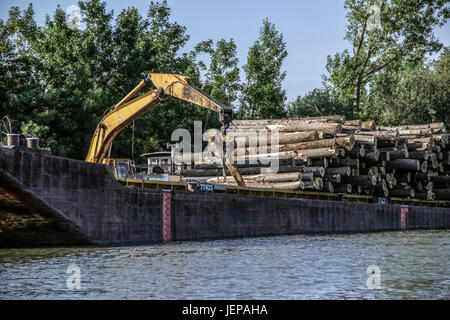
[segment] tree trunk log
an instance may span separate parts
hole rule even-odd
[[[369,131],[374,131],[376,130],[376,126],[375,121],[371,120],[369,121],[365,121],[361,123],[362,130]]]
[[[304,131],[315,130],[333,134],[337,132],[341,132],[342,128],[341,124],[337,123],[314,122],[307,124],[286,125],[282,126],[280,125],[266,126],[270,130],[284,132],[300,132]]]
[[[304,167],[302,171],[302,173],[312,173],[314,177],[324,177],[325,173],[325,169],[322,167],[319,166],[315,167]]]
[[[417,130],[424,129],[428,129],[430,128],[440,130],[445,130],[445,124],[442,122],[438,123],[435,123],[419,125],[413,125],[393,126],[380,126],[379,129],[388,130],[396,130],[394,129],[401,130],[414,130],[419,129]]]
[[[362,124],[361,120],[357,119],[359,120],[346,120],[344,123],[345,126],[361,126],[361,122]]]
[[[435,195],[437,200],[450,200],[450,188],[437,188],[432,191],[436,194]]]
[[[413,189],[391,189],[390,192],[390,196],[394,197],[407,198],[414,198],[415,196],[415,190]]]
[[[338,149],[320,148],[321,149],[317,149],[305,150],[297,151],[297,156],[302,159],[312,158],[316,158],[329,157],[337,156],[339,153]]]
[[[379,160],[382,161],[390,161],[390,151],[378,151],[380,152],[379,156]]]
[[[399,137],[398,131],[394,132],[388,131],[367,131],[365,132],[361,132],[357,134],[360,135],[371,135],[377,137],[377,141],[384,141],[392,143],[397,144]]]
[[[333,166],[349,166],[349,167],[358,169],[360,167],[360,163],[359,159],[354,159],[348,158],[344,159],[342,158],[338,158],[333,160]]]
[[[274,125],[278,125],[305,124],[318,122],[329,123],[336,123],[345,124],[345,117],[338,115],[334,115],[332,116],[309,117],[301,118],[275,119],[255,120],[232,120],[231,127],[235,126],[238,127],[246,127]]]
[[[287,158],[282,158],[278,159],[278,165],[281,166],[293,166],[291,165],[306,166],[308,162],[301,159]],[[257,161],[254,163],[233,163],[234,166],[239,169],[240,168],[246,168],[253,167],[266,168],[271,166],[271,164],[269,163],[262,163],[261,161]],[[195,169],[222,169],[222,163],[212,162],[210,163],[203,163],[197,164],[195,165]]]
[[[325,182],[323,183],[323,187],[322,191],[332,193],[334,193],[334,187],[332,183],[330,182]]]
[[[341,182],[341,175],[339,174],[325,174],[324,179],[326,181],[338,184]]]
[[[246,161],[266,159],[266,160],[278,158],[278,159],[283,158],[296,158],[298,154],[294,151],[285,151],[287,152],[267,153],[256,153],[244,155],[238,153],[231,157],[231,158],[230,162],[234,163],[244,161]],[[304,161],[308,160],[305,157]]]
[[[403,170],[416,171],[420,171],[421,165],[420,167],[420,162],[419,160],[411,159],[399,159],[391,161],[390,160],[387,164],[388,169],[389,168],[393,168]]]
[[[329,166],[329,162],[328,158],[323,157],[325,158],[308,158],[307,161],[307,166],[322,166],[325,168],[327,168]]]
[[[302,174],[298,172],[288,172],[286,173],[270,174],[268,175],[262,174],[254,176],[243,176],[244,180],[252,180],[256,182],[265,183],[291,182],[298,181],[302,180]]]
[[[423,173],[427,172],[428,166],[428,165],[427,161],[423,161],[420,166],[420,171],[425,172]]]
[[[312,181],[304,181],[304,190],[316,190],[321,191],[323,188],[323,180],[320,178],[316,178]]]
[[[374,187],[374,189],[376,194],[380,194],[384,196],[384,197],[388,197],[389,195],[389,190],[386,183],[385,179],[381,179],[381,181],[377,183]]]
[[[407,158],[419,160],[424,161],[425,159],[425,161],[429,159],[430,154],[428,151],[424,150],[425,151],[410,151]]]
[[[377,144],[377,137],[369,135],[357,134],[355,134],[354,137],[355,137],[355,141],[360,144],[364,144],[372,146],[376,146]]]
[[[352,192],[352,185],[350,184],[336,184],[335,183],[334,188],[335,193],[346,193],[351,194]]]
[[[345,176],[350,176],[351,174],[351,168],[348,166],[343,167],[330,168],[325,169],[325,174],[328,175],[333,175],[338,174],[342,177],[341,178]]]
[[[267,189],[274,189],[297,190],[302,190],[304,187],[304,183],[301,181],[288,182],[270,183],[258,183],[246,180],[246,187],[254,188]],[[232,177],[228,177],[225,183],[222,176],[216,178],[212,178],[207,180],[208,183],[217,184],[222,184],[234,186],[238,186]]]
[[[266,135],[258,136],[249,136],[247,131],[237,132],[236,131],[229,135],[229,137],[236,142],[235,143],[236,148],[250,147],[251,146],[255,147],[257,146],[272,145],[272,141],[273,142],[277,141],[274,137],[274,133],[270,133]],[[291,144],[301,142],[317,140],[318,138],[318,134],[316,130],[310,130],[310,131],[287,133],[278,133],[278,142],[276,143],[280,145]]]
[[[222,176],[222,169],[185,169],[181,171],[181,175],[188,177],[205,177]],[[245,168],[240,168],[239,171],[241,175],[254,175],[261,174],[261,169],[268,169],[270,168],[254,167],[249,167]],[[274,172],[270,174],[278,173],[295,172],[302,172],[304,167],[302,166],[281,166],[278,168],[278,172]],[[231,175],[228,169],[226,169],[226,174],[231,176]]]
[[[417,192],[415,193],[415,197],[416,199],[427,200],[431,201],[435,200],[435,193],[431,191],[426,191],[428,192]]]
[[[380,152],[376,149],[367,153],[366,153],[365,157],[365,161],[378,162],[379,160]]]
[[[345,125],[342,125],[342,129],[343,131],[341,132],[345,132],[344,131],[353,133],[354,132],[359,131],[361,130],[361,126],[347,125],[343,124]]]
[[[432,179],[431,178],[430,174],[421,172],[418,172],[414,174],[414,179],[412,180],[416,182],[416,183],[420,181],[424,181],[428,182]]]
[[[348,156],[354,159],[359,158],[364,158],[366,154],[366,151],[363,145],[362,144],[359,148],[355,148],[348,152]]]
[[[403,183],[401,182],[408,183],[408,185],[411,181],[411,172],[400,172],[396,174],[396,178],[397,182]]]
[[[343,177],[343,181],[347,183],[349,183],[353,185],[366,186],[370,186],[372,187],[376,185],[377,181],[376,177],[375,176],[365,175],[361,175],[359,176],[355,176]]]
[[[431,182],[438,184],[450,184],[450,176],[431,176],[430,179]]]

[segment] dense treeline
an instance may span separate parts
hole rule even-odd
[[[178,73],[191,77],[192,83],[235,110],[237,117],[244,119],[278,118],[288,116],[311,116],[323,114],[343,114],[350,118],[372,118],[383,124],[420,123],[438,121],[450,122],[449,74],[450,54],[433,36],[432,31],[435,26],[444,24],[449,17],[444,1],[421,1],[417,9],[400,1],[379,1],[381,19],[377,28],[366,27],[374,15],[368,8],[376,2],[349,0],[345,2],[348,13],[348,33],[345,38],[354,46],[353,55],[347,51],[328,58],[327,71],[323,86],[291,102],[287,102],[286,93],[282,86],[286,73],[283,69],[283,62],[288,54],[283,36],[268,19],[263,20],[259,36],[249,49],[247,61],[241,71],[238,66],[237,47],[233,40],[203,41],[187,52],[185,47],[190,38],[186,28],[171,20],[167,2],[151,2],[147,12],[143,13],[132,7],[123,10],[115,16],[100,0],[79,1],[81,27],[73,28],[66,12],[58,6],[52,16],[47,16],[43,27],[36,24],[32,4],[25,10],[12,6],[7,21],[0,20],[0,116],[10,115],[14,129],[41,137],[41,146],[58,155],[84,159],[95,127],[105,111],[116,103],[150,72]],[[168,99],[136,121],[134,125],[123,130],[113,144],[113,157],[131,157],[131,145],[134,140],[134,158],[145,152],[163,150],[174,129],[182,127],[192,130],[194,120],[201,120],[207,128],[219,126],[216,115],[206,110],[175,99]],[[435,61],[426,61],[426,53],[441,53]]]
[[[447,22],[449,15],[448,0],[407,1],[399,0],[346,0],[344,5],[347,10],[347,31],[345,37],[352,49],[328,56],[326,66],[327,74],[323,76],[323,87],[312,91],[289,104],[288,113],[293,116],[308,116],[319,115],[316,106],[325,114],[343,114],[350,119],[374,119],[380,124],[390,125],[407,123],[414,124],[441,121],[447,122],[450,113],[449,84],[450,77],[449,70],[450,59],[448,51],[434,36],[433,29],[442,26]],[[426,59],[427,55],[440,52],[437,61],[431,62]]]

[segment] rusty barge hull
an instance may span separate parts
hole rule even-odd
[[[274,197],[167,190],[160,190],[125,187],[116,181],[109,166],[54,156],[47,152],[20,147],[0,147],[0,247],[67,245],[124,245],[179,241],[308,233],[365,232],[422,229],[448,229],[450,225],[450,208],[391,204],[379,204],[328,200],[294,199]]]

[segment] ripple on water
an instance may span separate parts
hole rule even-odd
[[[450,230],[435,231],[418,231],[357,234],[305,235],[178,243],[129,247],[100,247],[28,249],[0,249],[1,299],[373,299],[448,299],[450,279],[449,257]],[[66,268],[74,263],[81,269],[81,290],[68,290],[66,284],[67,277]],[[378,265],[381,269],[381,290],[369,290],[366,286],[367,277],[366,270],[369,265]]]

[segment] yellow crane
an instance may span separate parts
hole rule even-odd
[[[114,159],[110,158],[111,149],[112,143],[121,130],[169,96],[175,97],[211,110],[217,112],[222,126],[221,130],[223,139],[224,147],[226,140],[226,130],[232,120],[232,109],[227,107],[210,97],[205,93],[198,89],[189,85],[189,77],[176,74],[168,74],[150,73],[147,77],[140,82],[130,93],[108,111],[97,126],[91,142],[86,161],[91,162],[109,164],[114,164]],[[236,168],[223,156],[223,163],[230,171],[239,186],[245,186],[245,183]],[[147,85],[151,81],[156,88],[131,100],[141,89]],[[128,160],[120,160],[126,163]]]

